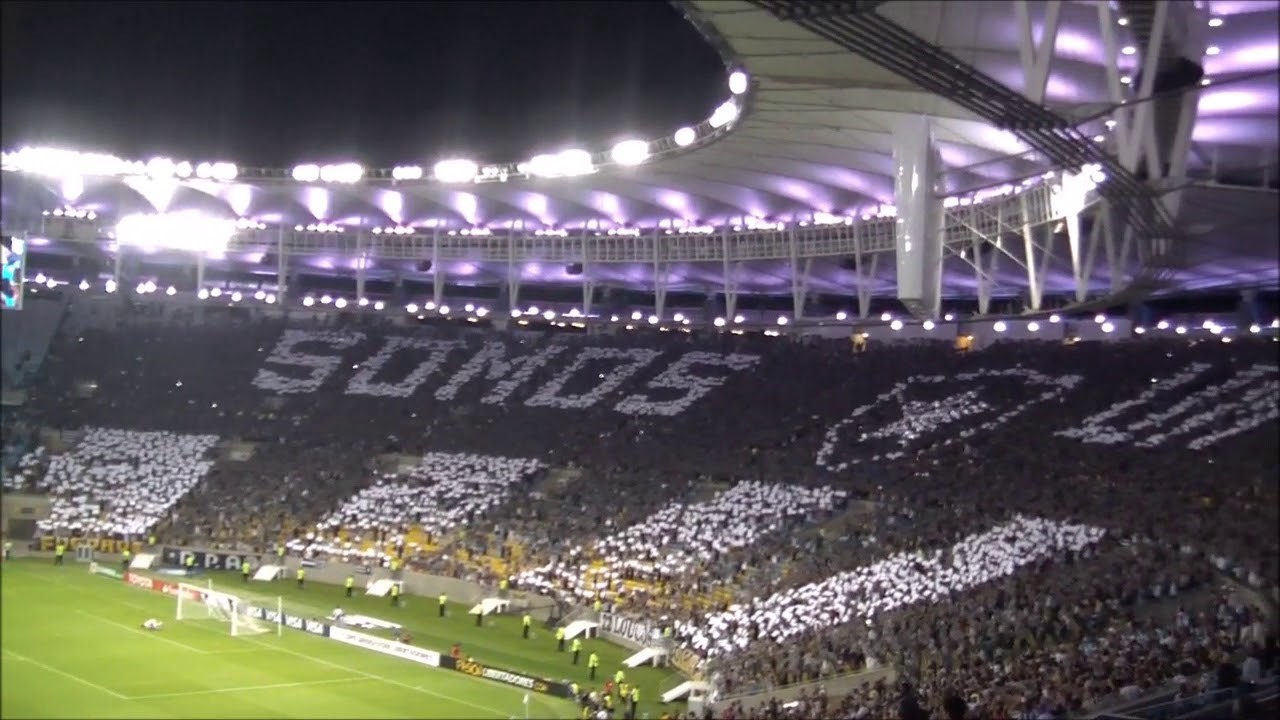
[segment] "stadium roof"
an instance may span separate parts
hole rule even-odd
[[[472,166],[464,184],[435,182],[430,169],[356,170],[355,182],[312,180],[320,169],[231,167],[235,178],[174,178],[172,163],[161,178],[139,164],[106,175],[6,173],[3,194],[6,232],[40,223],[31,211],[73,206],[110,220],[137,213],[189,211],[280,226],[310,273],[350,272],[357,266],[370,279],[443,273],[477,282],[505,283],[514,266],[523,282],[579,284],[584,277],[565,266],[585,260],[591,281],[599,285],[715,291],[729,278],[738,292],[780,294],[807,291],[851,296],[861,276],[863,291],[891,295],[895,281],[892,258],[871,265],[873,254],[893,252],[894,195],[893,126],[906,116],[931,116],[948,195],[945,295],[972,295],[980,285],[997,295],[1020,295],[1037,265],[1047,294],[1117,289],[1126,274],[1123,222],[1087,213],[1084,235],[1090,248],[1073,267],[1055,197],[1058,169],[1014,131],[1001,129],[947,97],[927,91],[761,2],[706,0],[680,5],[723,55],[729,73],[743,73],[750,83],[686,137],[650,138],[647,161],[624,168],[607,149],[595,148],[591,172],[540,172],[528,162]],[[1188,252],[1172,279],[1179,288],[1273,286],[1277,280],[1277,30],[1280,2],[1250,0],[1199,3],[1185,16],[1157,21],[1183,47],[1200,47],[1203,74],[1184,172],[1177,177],[1176,222]],[[879,3],[874,12],[1069,120],[1110,155],[1123,156],[1143,140],[1125,141],[1116,106],[1158,102],[1145,97],[1140,64],[1159,44],[1148,41],[1154,2],[906,2]],[[239,235],[224,263],[256,261],[276,249],[280,234],[271,228]],[[997,246],[1004,261],[987,270],[988,284],[973,267],[973,247]],[[370,236],[392,226],[413,226],[413,234]],[[1055,250],[1046,258],[1023,251],[1028,244]],[[317,225],[339,225],[344,232],[312,232]],[[1039,36],[1053,40],[1041,52],[1030,39]]]

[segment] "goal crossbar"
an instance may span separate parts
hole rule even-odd
[[[284,622],[283,601],[281,597],[267,598],[243,598],[235,594],[214,589],[211,580],[207,587],[184,583],[178,585],[176,596],[176,620],[214,620],[228,623],[232,636],[260,635],[274,631],[278,636],[282,635]]]

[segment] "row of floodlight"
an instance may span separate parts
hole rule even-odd
[[[111,155],[79,152],[45,147],[27,148],[2,154],[2,169],[56,177],[87,176],[143,176],[159,180],[194,178],[227,182],[236,180],[240,170],[234,163],[177,161],[160,156],[146,162],[125,160]],[[516,165],[515,173],[547,178],[580,176],[596,172],[592,153],[578,149],[567,149],[559,152],[539,155]],[[440,161],[432,168],[431,177],[441,183],[466,183],[480,181],[506,181],[510,173],[509,166],[495,165],[483,166],[470,159],[454,158]],[[367,176],[367,170],[357,162],[343,162],[330,164],[305,163],[292,168],[291,178],[302,183],[357,184]],[[654,143],[636,138],[615,143],[608,155],[614,164],[622,166],[639,166],[651,157]],[[732,98],[717,107],[706,121],[713,131],[726,127],[740,116],[740,104]],[[391,171],[392,181],[421,181],[427,174],[420,165],[395,166]],[[749,89],[749,79],[743,71],[733,71],[728,78],[729,91],[736,97]],[[677,147],[687,147],[697,141],[697,131],[692,127],[682,127],[671,137]]]
[[[196,294],[200,300],[225,298],[231,302],[240,302],[248,297],[269,304],[277,303],[277,294],[259,289],[248,295],[239,290],[225,290],[219,287],[199,288]],[[1232,328],[1207,318],[1197,328],[1162,320],[1154,326],[1153,331],[1172,331],[1179,336],[1202,329],[1217,337]],[[307,294],[300,302],[306,307],[331,305],[339,309],[347,308],[353,303],[343,297],[326,294],[318,296]],[[540,317],[548,321],[555,320],[562,313],[532,305],[524,309],[515,308],[508,311],[512,319]],[[446,317],[453,311],[449,304],[426,301],[421,304],[410,302],[403,307],[408,314],[434,312]],[[659,315],[636,310],[627,315],[611,314],[610,322],[632,322],[658,325],[664,321]],[[1040,320],[996,320],[992,325],[993,332],[1002,333],[1021,322],[1028,332],[1034,333],[1043,329]],[[894,332],[906,329],[907,323],[885,311],[878,318]],[[716,316],[711,323],[716,327],[745,324],[747,318],[741,312],[730,318]],[[27,282],[53,289],[66,283],[39,273]],[[353,302],[357,307],[383,311],[387,306],[384,301],[361,297]],[[135,291],[139,296],[162,292],[153,280],[138,282]],[[1104,314],[1098,313],[1092,319],[1104,333],[1114,332],[1117,326]],[[462,306],[463,312],[482,318],[492,314],[488,308],[468,302]],[[693,320],[681,311],[671,315],[671,323],[689,326]],[[107,279],[102,287],[108,294],[118,292],[119,286],[115,279]],[[565,318],[580,319],[592,317],[574,308],[562,314]],[[927,319],[918,324],[924,331],[933,331],[937,326],[936,321]],[[775,325],[784,326],[791,324],[791,318],[780,314],[775,320]],[[1055,312],[1045,319],[1050,324],[1063,323],[1063,317]],[[835,321],[844,322],[851,318],[846,311],[839,311],[834,314]],[[1265,328],[1255,322],[1248,327],[1248,333],[1258,334]],[[1132,332],[1140,336],[1150,331],[1145,326],[1135,325]],[[93,286],[86,280],[81,280],[76,287],[87,292]],[[163,294],[172,297],[180,292],[171,285],[163,290]],[[951,313],[945,313],[941,322],[954,322],[957,318]],[[1268,326],[1272,329],[1280,329],[1280,319],[1275,319]]]

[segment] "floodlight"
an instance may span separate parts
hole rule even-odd
[[[1028,331],[1033,333],[1037,332],[1040,328],[1039,324],[1034,321],[1028,323],[1027,328]]]
[[[649,144],[642,140],[626,140],[618,143],[612,148],[611,155],[614,162],[624,166],[632,166],[642,164],[649,156]]]
[[[743,71],[734,71],[729,75],[728,82],[728,86],[732,94],[736,95],[740,95],[747,91],[748,87],[748,76]]]
[[[788,322],[787,316],[779,316],[776,321],[779,326],[785,326]]]
[[[423,176],[423,169],[418,166],[398,166],[392,169],[392,178],[399,181],[420,180]]]
[[[935,323],[931,320],[925,320],[922,324],[923,329],[926,331],[930,331],[935,328]]]
[[[200,288],[197,293],[197,297],[202,300],[208,299],[209,295],[208,289]]]
[[[146,171],[147,175],[154,179],[165,179],[172,178],[175,173],[175,163],[169,158],[157,157],[147,162]]]
[[[182,161],[174,164],[174,174],[183,179],[190,178],[193,171],[192,165],[186,161]]]
[[[696,133],[694,129],[689,127],[682,127],[675,132],[674,137],[675,144],[680,147],[686,147],[696,141]]]
[[[238,176],[238,168],[234,163],[226,162],[217,162],[212,164],[212,178],[217,181],[228,182],[235,180]]]
[[[739,109],[735,101],[729,100],[718,107],[713,113],[708,121],[712,128],[718,129],[727,125],[736,120],[739,114]]]
[[[122,245],[139,247],[145,250],[166,249],[207,253],[223,253],[235,231],[235,221],[207,217],[192,211],[176,213],[148,215],[137,214],[124,217],[116,227],[116,239]]]
[[[349,162],[340,164],[326,165],[320,168],[319,177],[322,182],[341,184],[356,184],[364,177],[364,168],[356,163]]]
[[[471,182],[476,178],[479,169],[477,164],[473,161],[465,159],[451,159],[438,162],[433,169],[433,177],[438,181],[446,183],[462,183]]]
[[[724,327],[727,321],[722,317],[716,317],[713,323],[715,327]]]
[[[320,176],[320,170],[319,166],[312,164],[306,164],[293,167],[292,175],[293,179],[300,182],[315,182],[319,180]]]
[[[843,321],[847,319],[847,313],[844,311],[838,311],[835,316],[837,321]]]
[[[998,333],[1003,333],[1007,328],[1007,324],[1003,321],[996,321],[993,326],[993,330]]]

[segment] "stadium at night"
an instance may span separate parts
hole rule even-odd
[[[668,3],[256,3],[4,3],[0,442],[3,717],[359,717],[628,720],[1006,720],[1256,720],[1280,708],[1280,363],[1280,0],[683,1]]]
[[[1276,280],[1276,3],[1069,3],[889,3],[855,20],[768,2],[690,3],[682,11],[724,57],[724,102],[665,137],[627,138],[610,147],[553,148],[510,163],[488,158],[412,159],[394,168],[368,168],[346,158],[282,168],[255,168],[252,158],[123,158],[62,148],[13,148],[4,154],[4,232],[28,240],[27,281],[39,275],[99,291],[109,278],[120,286],[277,297],[284,305],[331,299],[352,304],[527,310],[533,304],[586,316],[640,313],[668,323],[676,313],[696,324],[747,314],[749,323],[879,316],[882,309],[934,320],[951,311],[969,314],[1044,312],[1083,305],[1122,306],[1131,298],[1189,290],[1274,289]]]

